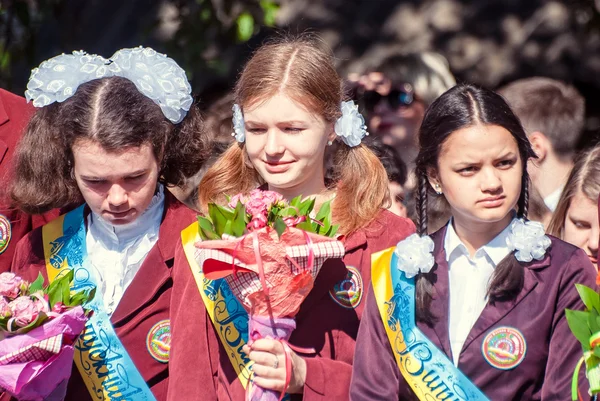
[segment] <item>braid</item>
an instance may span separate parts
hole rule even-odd
[[[427,235],[427,221],[428,217],[427,214],[428,192],[428,182],[427,177],[424,171],[420,171],[418,174],[418,180],[417,203],[417,228],[419,236]]]
[[[519,216],[527,219],[528,214],[529,198],[529,180],[530,182],[529,175],[526,169],[522,177],[522,188],[519,207]]]

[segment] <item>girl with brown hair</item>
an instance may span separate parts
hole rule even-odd
[[[596,146],[579,155],[570,174],[549,225],[549,230],[551,234],[583,249],[597,269],[598,266],[597,256],[598,252],[598,240],[600,233],[597,204],[600,194],[600,146]]]
[[[96,295],[89,307],[94,310],[86,325],[86,330],[75,345],[75,365],[68,384],[66,400],[124,399],[165,400],[167,390],[170,331],[169,316],[172,288],[171,269],[178,232],[195,218],[195,213],[180,204],[164,187],[178,185],[199,170],[207,155],[202,121],[192,102],[191,89],[183,71],[173,60],[148,48],[121,49],[109,59],[77,52],[52,58],[33,70],[26,95],[38,109],[28,126],[16,152],[14,180],[11,185],[11,197],[21,209],[34,214],[79,203],[83,205],[30,233],[18,243],[12,271],[32,282],[40,272],[49,282],[68,269],[74,269],[73,289],[96,287]]]
[[[263,388],[288,393],[292,399],[347,400],[355,339],[364,304],[364,290],[370,281],[370,255],[391,246],[415,230],[412,223],[385,210],[388,195],[386,173],[378,159],[361,141],[366,133],[363,119],[351,103],[344,102],[341,80],[334,68],[332,55],[313,39],[304,37],[276,41],[259,48],[245,67],[236,85],[234,113],[234,135],[237,140],[209,170],[200,184],[201,203],[223,202],[225,196],[249,191],[260,186],[279,192],[288,200],[300,195],[315,198],[318,205],[332,198],[332,219],[340,225],[346,252],[343,260],[335,259],[325,262],[312,290],[302,305],[296,319],[297,327],[290,339],[291,345],[315,350],[310,355],[292,352],[291,380],[286,388],[286,358],[281,343],[268,339],[256,340],[251,347],[245,346],[248,317],[241,311],[232,310],[226,303],[216,303],[214,309],[206,306],[200,296],[200,290],[217,300],[230,289],[222,280],[195,280],[196,264],[192,257],[187,264],[176,258],[172,312],[173,336],[170,372],[169,399],[242,400],[248,379]],[[325,164],[330,152],[333,159],[334,172],[331,181],[325,179]],[[220,338],[236,351],[227,354]],[[180,253],[193,239],[184,241]],[[191,226],[191,233],[198,233],[198,226]]]

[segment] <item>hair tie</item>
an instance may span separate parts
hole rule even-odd
[[[71,54],[62,54],[49,59],[41,63],[39,67],[32,70],[25,94],[27,101],[33,101],[34,107],[43,107],[55,102],[63,102],[74,94],[80,85],[92,80],[116,76],[125,78],[134,83],[140,92],[155,102],[161,109],[166,118],[176,124],[182,121],[192,105],[191,87],[188,81],[184,70],[172,59],[151,49],[140,47],[134,48],[127,48],[119,50],[108,60],[101,56],[88,54],[83,51],[75,51]]]

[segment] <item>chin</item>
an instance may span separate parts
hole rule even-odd
[[[498,208],[493,209],[488,209],[480,210],[474,217],[478,220],[482,222],[495,223],[500,221],[506,218],[506,216],[510,214],[512,209]]]

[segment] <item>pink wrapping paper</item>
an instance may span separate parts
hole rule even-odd
[[[4,389],[16,398],[23,401],[62,400],[66,393],[66,385],[71,374],[74,352],[73,344],[84,329],[86,318],[82,307],[78,306],[63,313],[28,333],[14,336],[0,341],[0,361],[15,361],[15,356],[10,354],[19,353],[19,358],[24,362],[11,362],[0,366],[0,388]],[[48,347],[44,347],[44,352],[37,347],[31,346],[58,335],[62,335],[62,343],[57,354],[48,354]]]

